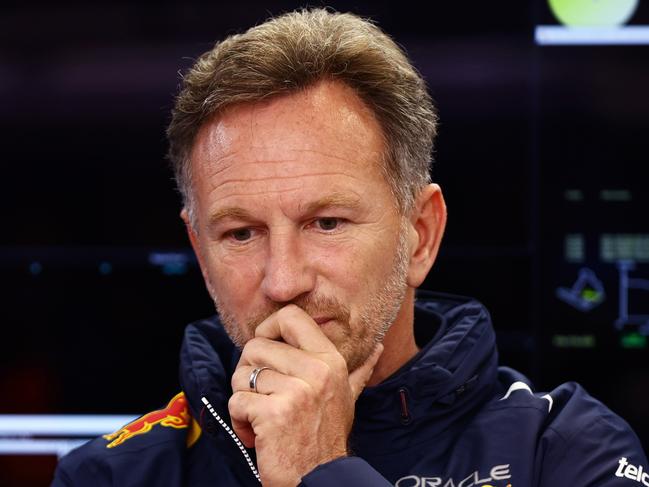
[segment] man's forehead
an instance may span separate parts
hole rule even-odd
[[[232,163],[238,154],[245,152],[244,161],[253,161],[288,159],[300,157],[300,152],[319,152],[331,158],[358,160],[361,153],[364,159],[375,159],[376,154],[383,151],[383,137],[382,130],[372,111],[364,104],[351,88],[338,82],[322,82],[310,88],[259,102],[241,104],[230,107],[218,116],[207,121],[198,132],[192,154],[192,161],[212,166]]]

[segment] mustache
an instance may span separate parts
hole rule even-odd
[[[351,315],[349,308],[333,297],[307,294],[285,303],[272,303],[264,310],[248,320],[248,328],[253,330],[262,322],[277,311],[290,304],[294,304],[305,311],[310,317],[327,317],[343,323],[348,323]]]

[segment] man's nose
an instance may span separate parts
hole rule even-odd
[[[262,283],[262,290],[270,300],[278,303],[289,302],[301,295],[312,291],[315,284],[315,277],[313,270],[304,253],[298,234],[291,231],[272,234],[269,239],[269,247],[264,269],[264,275]]]

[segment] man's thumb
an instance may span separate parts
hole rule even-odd
[[[350,374],[348,379],[350,387],[352,391],[354,402],[358,398],[367,383],[371,377],[375,367],[383,351],[384,347],[382,343],[378,343],[372,353],[364,363]]]

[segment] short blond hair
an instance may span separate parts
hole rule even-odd
[[[232,105],[257,101],[303,89],[319,81],[327,79],[340,81],[352,88],[374,113],[382,128],[386,146],[382,162],[382,169],[400,210],[404,213],[411,208],[417,193],[429,182],[433,143],[436,134],[437,116],[424,80],[410,62],[402,49],[374,24],[353,14],[333,12],[325,9],[304,9],[273,18],[240,34],[231,35],[200,56],[183,77],[167,131],[169,146],[168,156],[173,166],[176,182],[191,222],[194,223],[194,201],[191,184],[192,171],[190,156],[196,135],[202,125]]]

